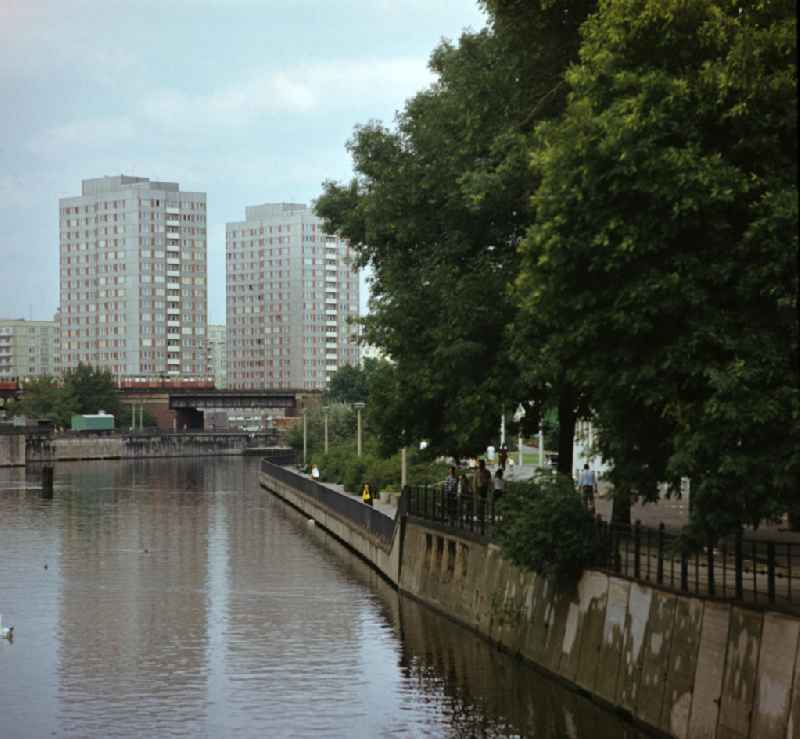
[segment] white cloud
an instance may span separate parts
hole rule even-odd
[[[280,70],[261,70],[240,83],[205,94],[191,94],[175,89],[163,89],[145,98],[140,108],[149,122],[166,129],[188,131],[210,127],[235,128],[249,125],[264,116],[275,114],[294,115],[348,109],[357,103],[361,105],[389,101],[400,107],[406,98],[434,80],[424,57],[397,57],[384,60],[375,59],[334,61],[328,63],[297,65]]]
[[[89,118],[51,127],[35,135],[28,143],[28,147],[33,153],[43,156],[71,156],[77,147],[93,150],[108,148],[130,141],[136,136],[136,126],[130,118],[123,116]]]

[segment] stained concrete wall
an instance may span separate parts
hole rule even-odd
[[[322,506],[315,500],[307,497],[290,486],[262,472],[259,477],[261,485],[302,512],[364,558],[391,582],[396,586],[399,580],[400,535],[399,526],[395,530],[394,539],[391,545],[386,544],[365,529],[354,525],[352,521]]]
[[[0,433],[0,467],[25,466],[25,435],[21,433]]]
[[[800,690],[800,618],[665,592],[595,571],[587,571],[573,589],[556,588],[550,580],[509,564],[495,547],[406,522],[399,588],[468,625],[509,651],[519,654],[611,705],[627,710],[632,716],[672,736],[717,739],[793,739],[800,736],[798,697]]]
[[[694,739],[800,739],[800,618],[667,592],[595,571],[586,571],[573,588],[557,587],[553,581],[517,567],[504,559],[499,548],[407,520],[396,529],[391,549],[369,537],[366,531],[326,510],[295,489],[261,473],[261,483],[334,534],[407,593],[487,637],[501,647],[524,658],[669,736]]]
[[[244,453],[253,445],[266,446],[275,440],[273,434],[251,436],[244,434],[229,434],[198,433],[194,434],[131,434],[76,436],[61,436],[49,434],[32,434],[28,436],[24,451],[27,462],[50,462],[72,460],[152,458],[165,457],[237,455]]]

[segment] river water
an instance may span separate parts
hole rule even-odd
[[[70,463],[57,465],[53,500],[39,495],[39,470],[0,470],[0,608],[5,626],[16,624],[14,641],[0,640],[0,737],[354,737],[434,737],[529,736],[547,739],[645,736],[610,713],[505,654],[445,618],[395,592],[365,564],[258,485],[256,459],[224,458]]]

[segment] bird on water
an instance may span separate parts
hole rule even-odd
[[[0,614],[0,638],[6,639],[12,642],[13,638],[14,626],[6,627],[2,626],[2,614]]]

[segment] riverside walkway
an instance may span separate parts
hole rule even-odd
[[[309,474],[303,473],[293,468],[293,470],[299,476],[306,479],[311,480],[322,486],[347,498],[356,498],[360,500],[360,495],[356,493],[351,493],[345,490],[343,485],[335,483],[325,482],[318,480],[314,480]],[[394,520],[397,513],[397,506],[387,503],[382,502],[376,498],[372,507]]]

